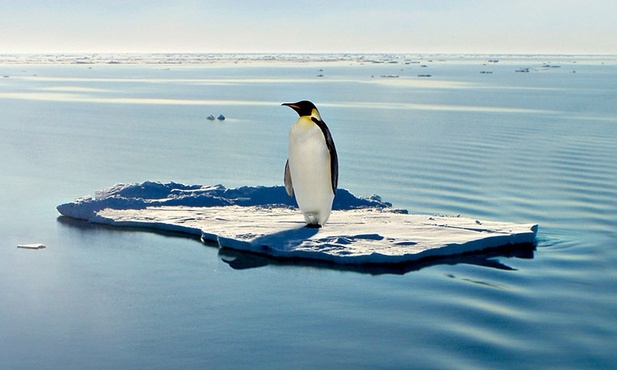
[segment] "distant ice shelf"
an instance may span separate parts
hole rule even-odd
[[[534,243],[538,224],[523,224],[482,220],[464,217],[410,214],[405,210],[396,209],[376,195],[367,198],[355,196],[345,189],[338,189],[329,223],[320,229],[306,228],[301,214],[295,206],[295,201],[286,195],[284,187],[249,186],[229,189],[221,185],[209,186],[154,182],[116,184],[110,188],[97,191],[94,197],[83,197],[56,207],[62,215],[95,223],[119,226],[153,228],[201,236],[202,240],[218,243],[219,247],[253,252],[280,258],[295,258],[328,261],[340,264],[385,264],[413,262],[429,257],[444,257],[511,245]]]

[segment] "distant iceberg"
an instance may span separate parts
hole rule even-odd
[[[200,236],[204,241],[215,242],[221,247],[258,253],[280,258],[297,258],[327,261],[342,264],[384,264],[412,262],[428,257],[444,257],[509,245],[534,243],[537,229],[537,224],[520,224],[479,220],[469,218],[410,214],[405,210],[396,209],[376,195],[367,198],[355,196],[345,189],[338,189],[329,223],[321,229],[306,228],[293,198],[288,197],[283,186],[248,186],[232,189],[219,185],[209,186],[154,182],[149,181],[144,183],[120,184],[96,192],[94,197],[83,197],[56,207],[62,215],[91,222],[119,226],[142,227],[181,232]]]

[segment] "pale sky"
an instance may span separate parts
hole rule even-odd
[[[192,52],[203,53],[230,52],[316,52],[335,52],[448,53],[518,53],[617,54],[617,0],[414,0],[231,0],[227,1],[155,0],[0,0],[0,53]]]

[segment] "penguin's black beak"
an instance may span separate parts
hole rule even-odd
[[[293,109],[298,115],[302,115],[301,114],[300,112],[301,108],[298,104],[299,103],[283,103],[282,106],[287,106]]]
[[[284,106],[288,106],[293,109],[297,111],[299,108],[299,106],[295,103],[283,103],[280,105]]]

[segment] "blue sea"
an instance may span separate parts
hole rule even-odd
[[[3,62],[0,73],[0,368],[7,369],[328,369],[604,369],[617,368],[617,60],[616,56],[500,56],[498,61],[485,56],[444,55],[382,58],[240,58],[165,64],[120,62],[87,64],[47,59]],[[360,269],[298,261],[286,262],[237,252],[232,258],[217,247],[180,234],[108,227],[62,218],[54,207],[115,184],[150,180],[233,187],[282,184],[289,128],[297,116],[280,103],[313,100],[331,130],[339,155],[339,186],[364,197],[374,194],[414,213],[442,214],[539,224],[536,248],[456,257],[415,264],[402,269]],[[44,243],[46,249],[30,250],[16,247],[25,243]],[[226,115],[225,121],[207,120],[210,115]]]

